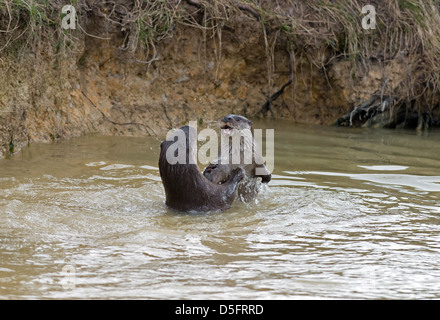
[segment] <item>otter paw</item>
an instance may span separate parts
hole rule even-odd
[[[242,180],[245,175],[245,170],[239,167],[232,170],[231,175],[231,176],[235,181],[239,181]]]

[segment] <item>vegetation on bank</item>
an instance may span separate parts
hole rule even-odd
[[[76,48],[75,44],[86,36],[106,39],[110,37],[112,30],[117,30],[125,39],[118,49],[121,55],[138,63],[150,64],[157,60],[159,50],[157,44],[164,39],[173,37],[175,30],[181,26],[201,29],[206,37],[218,40],[217,54],[221,55],[222,33],[226,29],[234,29],[234,19],[241,17],[254,20],[255,31],[260,33],[266,54],[263,58],[267,66],[269,84],[274,70],[276,50],[286,50],[291,55],[290,64],[295,64],[299,57],[307,59],[310,64],[325,73],[337,61],[344,60],[350,62],[353,81],[359,76],[365,74],[372,63],[378,64],[384,68],[392,61],[399,61],[406,69],[406,77],[397,88],[389,88],[386,75],[376,90],[369,93],[372,102],[351,106],[354,110],[337,121],[337,125],[354,125],[354,118],[361,124],[369,124],[374,117],[388,113],[389,121],[379,122],[384,127],[409,126],[423,128],[440,124],[439,98],[440,72],[440,0],[372,0],[368,1],[294,0],[121,0],[108,1],[87,0],[71,0],[70,4],[76,8],[76,29],[62,29],[61,23],[66,14],[61,11],[66,2],[57,0],[0,0],[0,56],[12,53],[18,57],[25,52],[39,50],[42,40],[51,42],[59,54]],[[376,28],[367,30],[362,29],[362,7],[368,4],[374,6],[376,14]],[[87,28],[88,23],[98,18],[108,26],[99,34],[92,34]],[[273,95],[262,108],[262,114],[266,116],[271,109]],[[291,66],[292,74],[297,70]]]

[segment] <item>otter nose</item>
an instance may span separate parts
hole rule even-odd
[[[228,122],[233,120],[233,119],[232,115],[228,115],[224,117],[223,120],[224,122]]]

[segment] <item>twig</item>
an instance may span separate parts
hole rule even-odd
[[[261,17],[259,13],[254,9],[252,8],[248,5],[239,3],[235,1],[233,3],[236,7],[242,11],[244,11],[250,13],[253,17],[257,19],[257,21],[261,21]]]
[[[362,120],[371,119],[380,113],[384,113],[387,109],[390,110],[393,106],[395,101],[395,97],[389,96],[382,97],[381,95],[373,94],[370,99],[359,104],[350,112],[341,117],[336,121],[334,125],[339,126],[348,121],[351,128],[353,125],[353,120],[355,116],[359,115],[359,119]]]
[[[108,40],[112,39],[108,37],[107,38],[101,37],[88,33],[82,28],[80,24],[78,24],[79,28],[88,36],[102,40]]]
[[[200,2],[197,0],[186,0],[186,2],[190,5],[197,6],[195,7],[201,8],[202,6],[201,2]]]
[[[236,1],[234,1],[233,4],[241,11],[250,13],[253,17],[257,19],[257,21],[261,21],[261,17],[259,13],[254,9],[248,5],[246,4],[239,3]],[[204,6],[203,5],[200,1],[196,0],[186,0],[186,2],[190,5],[194,6],[198,8],[202,8]]]
[[[273,101],[275,101],[284,91],[286,87],[290,85],[293,81],[293,55],[292,51],[288,50],[289,56],[289,80],[275,93],[265,102],[261,108],[260,113],[261,111],[265,117],[266,115],[268,110],[270,110],[272,114],[273,117],[274,115],[271,106]]]

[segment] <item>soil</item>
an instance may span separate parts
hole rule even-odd
[[[120,49],[125,39],[123,30],[116,26],[108,27],[102,17],[95,17],[88,22],[82,35],[75,44],[73,49],[57,52],[56,46],[41,40],[36,50],[8,51],[0,58],[0,157],[5,157],[32,142],[50,142],[96,132],[108,135],[158,136],[161,140],[168,130],[186,124],[191,120],[205,126],[229,113],[240,114],[248,118],[262,117],[261,108],[268,98],[289,80],[289,55],[284,46],[273,44],[273,55],[269,59],[264,35],[259,22],[248,13],[233,18],[221,32],[209,33],[200,28],[178,25],[171,38],[161,40],[156,47],[158,55],[152,63],[144,63],[127,58]],[[356,105],[369,98],[386,80],[388,88],[398,88],[407,78],[405,62],[396,58],[384,67],[378,62],[372,62],[363,74],[354,76],[351,63],[345,59],[336,57],[323,67],[315,65],[309,61],[323,59],[329,62],[326,46],[308,53],[306,48],[295,56],[293,68],[294,73],[293,82],[272,105],[268,116],[292,121],[292,125],[299,123],[330,125]],[[307,60],[306,54],[315,57]]]

